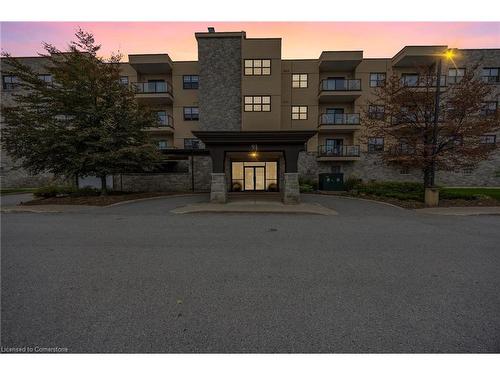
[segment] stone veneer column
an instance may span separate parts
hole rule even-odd
[[[282,183],[281,189],[282,193],[282,200],[284,204],[296,204],[300,203],[300,197],[299,182],[298,173],[284,173],[284,177]]]
[[[213,203],[227,203],[227,194],[226,177],[225,173],[211,173],[211,180],[210,201]]]

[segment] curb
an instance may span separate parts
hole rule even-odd
[[[320,196],[325,196],[339,198],[355,200],[359,200],[364,201],[376,203],[389,206],[400,209],[401,210],[408,211],[412,209],[407,209],[403,207],[399,206],[386,202],[369,199],[363,198],[354,197],[334,194],[308,193],[300,193],[305,195]]]
[[[166,198],[173,197],[179,197],[194,196],[204,194],[209,194],[207,193],[186,193],[184,194],[175,194],[158,196],[152,197],[142,198],[131,200],[127,200],[119,202],[104,206],[99,206],[97,207],[104,208],[112,207],[116,206],[132,203],[151,200]]]

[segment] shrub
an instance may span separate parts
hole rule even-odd
[[[362,184],[362,180],[359,178],[351,176],[344,182],[344,189],[347,191],[351,191],[355,189],[360,185]]]
[[[478,199],[482,196],[478,194],[471,194],[470,192],[464,191],[450,190],[442,189],[444,190],[440,190],[440,198],[443,199],[455,199],[470,200],[474,200]]]
[[[40,188],[35,190],[34,195],[37,197],[46,198],[62,196],[73,196],[77,197],[82,196],[93,196],[100,195],[100,190],[93,188],[89,187],[81,188],[80,189],[70,186],[48,186]]]
[[[410,182],[377,182],[375,181],[356,185],[356,187],[360,193],[399,199],[402,200],[414,200],[423,201],[424,197],[424,188],[422,184]]]
[[[312,192],[317,190],[318,186],[318,185],[317,181],[300,178],[299,179],[299,186],[300,192]]]

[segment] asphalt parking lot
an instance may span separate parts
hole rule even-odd
[[[2,213],[1,279],[2,287],[1,345],[6,348],[17,347],[65,348],[70,352],[205,352],[227,353],[246,352],[350,353],[389,352],[500,352],[500,216],[442,216],[421,214],[378,203],[328,196],[305,195],[302,200],[334,208],[340,214],[335,216],[287,214],[173,214],[168,211],[186,204],[206,200],[205,195],[157,199],[80,212],[54,213]]]

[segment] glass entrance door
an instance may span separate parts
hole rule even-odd
[[[244,166],[244,191],[260,191],[265,190],[265,167],[251,166],[250,167]]]

